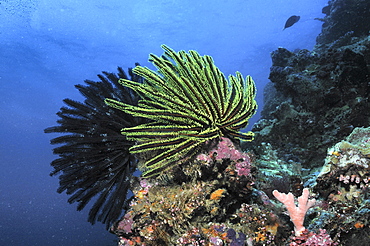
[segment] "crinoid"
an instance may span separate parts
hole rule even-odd
[[[144,84],[122,78],[119,82],[137,92],[141,97],[137,106],[112,98],[106,99],[106,103],[112,107],[134,116],[143,117],[151,121],[137,126],[123,128],[121,133],[129,139],[138,143],[129,149],[131,153],[141,153],[153,151],[156,153],[142,163],[143,177],[149,177],[157,175],[187,157],[195,155],[203,144],[210,140],[224,136],[249,141],[253,139],[253,132],[243,133],[238,131],[247,125],[250,117],[255,113],[257,106],[255,99],[255,85],[251,77],[247,76],[245,81],[238,71],[235,76],[230,75],[228,81],[218,68],[214,65],[213,60],[210,56],[200,56],[197,52],[192,50],[188,52],[183,51],[177,52],[162,44],[165,55],[161,57],[151,54],[149,60],[157,67],[158,71],[153,71],[146,67],[136,66],[132,72],[144,78]]]
[[[50,163],[55,169],[51,172],[52,176],[61,173],[59,177],[60,181],[59,193],[66,191],[70,196],[68,203],[79,202],[77,210],[82,210],[92,198],[98,196],[89,213],[88,221],[95,224],[96,220],[106,223],[107,227],[118,219],[123,210],[128,204],[127,196],[130,189],[130,181],[137,166],[137,161],[129,152],[129,148],[135,143],[130,141],[120,133],[121,129],[144,123],[144,119],[140,119],[121,111],[107,106],[104,101],[107,96],[135,106],[138,101],[137,94],[130,89],[118,83],[119,79],[129,79],[124,71],[118,67],[118,76],[112,73],[103,72],[104,75],[98,75],[101,81],[97,82],[86,80],[86,85],[75,85],[81,94],[86,98],[84,102],[80,102],[65,98],[64,102],[67,106],[62,107],[57,114],[60,118],[56,121],[59,125],[45,129],[45,133],[62,133],[63,135],[52,139],[51,143],[60,145],[52,151],[60,157]],[[138,83],[142,80],[139,76],[132,73],[130,68],[129,72],[132,80]]]

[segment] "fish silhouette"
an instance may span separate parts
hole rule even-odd
[[[300,16],[292,15],[294,16],[289,17],[286,22],[283,30],[287,29],[286,28],[290,27],[296,23],[300,20]]]

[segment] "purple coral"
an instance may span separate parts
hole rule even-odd
[[[238,238],[236,237],[236,233],[234,229],[229,229],[227,232],[227,238],[228,238],[233,241],[230,244],[230,246],[243,246],[245,245],[246,235],[242,233],[238,233]]]
[[[133,218],[132,213],[129,212],[125,214],[121,221],[120,220],[117,227],[117,231],[118,230],[124,233],[132,233],[132,230],[134,222]]]

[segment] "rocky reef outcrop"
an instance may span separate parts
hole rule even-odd
[[[369,12],[370,8],[370,2],[366,0],[330,0],[327,6],[322,9],[322,12],[326,15],[324,19],[324,23],[322,27],[322,32],[317,38],[317,44],[321,45],[325,44],[336,43],[344,37],[348,39],[354,39],[356,42],[356,38],[363,37],[368,35],[369,28],[368,23],[370,23],[370,16]]]
[[[271,82],[267,85],[264,92],[265,104],[262,114],[262,118],[254,125],[253,130],[256,134],[255,142],[246,147],[253,150],[258,154],[263,155],[263,144],[269,143],[282,161],[311,171],[322,166],[328,148],[349,134],[356,127],[366,127],[370,125],[370,27],[370,2],[363,0],[334,0],[329,2],[322,12],[326,14],[321,34],[317,37],[317,44],[313,50],[301,50],[294,52],[280,48],[271,53],[273,64],[271,68],[269,78]]]

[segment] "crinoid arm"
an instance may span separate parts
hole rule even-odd
[[[95,201],[89,213],[88,221],[94,224],[97,220],[106,224],[107,228],[120,217],[121,213],[128,205],[128,196],[130,189],[130,181],[137,166],[137,161],[128,149],[135,144],[120,133],[121,129],[138,125],[146,121],[108,106],[104,103],[105,97],[114,98],[123,102],[134,105],[138,103],[138,96],[134,91],[118,83],[119,79],[129,79],[122,69],[118,67],[118,75],[111,73],[103,72],[103,75],[98,75],[101,81],[97,82],[87,80],[85,85],[76,85],[76,87],[85,98],[84,103],[68,99],[63,100],[65,104],[57,114],[59,116],[58,125],[45,129],[45,133],[61,133],[62,135],[51,140],[51,144],[58,144],[52,151],[60,157],[50,163],[54,169],[51,173],[52,176],[59,174],[60,185],[58,189],[59,193],[65,192],[70,195],[69,203],[78,202],[78,210],[83,209],[89,202]],[[130,71],[131,79],[140,83],[141,78]]]
[[[141,96],[138,105],[132,105],[110,97],[105,100],[108,105],[131,115],[148,119],[150,123],[123,128],[121,133],[129,139],[138,143],[130,148],[130,153],[142,153],[150,151],[157,153],[146,160],[142,166],[144,177],[156,176],[185,158],[195,155],[207,141],[219,138],[223,136],[248,141],[253,140],[253,133],[241,133],[240,129],[247,125],[250,118],[256,111],[257,105],[255,99],[256,92],[254,82],[249,75],[245,80],[239,72],[227,80],[223,74],[214,64],[213,59],[209,56],[201,56],[195,51],[184,51],[176,52],[162,44],[165,54],[161,57],[151,54],[149,60],[155,65],[158,70],[154,71],[146,67],[138,66],[133,69],[133,73],[144,78],[145,83],[139,83],[125,79],[118,81],[123,85],[130,88]]]

